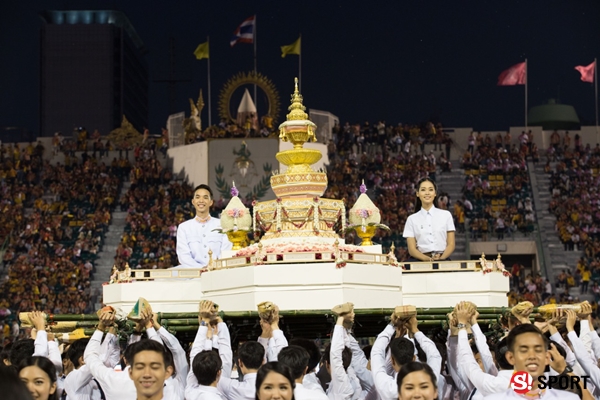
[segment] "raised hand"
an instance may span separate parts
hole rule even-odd
[[[456,305],[456,306],[454,310],[457,322],[461,324],[468,324],[472,314],[472,310],[470,308],[466,303],[462,302],[461,302]]]
[[[261,335],[259,336],[262,338],[271,338],[273,330],[270,324],[266,321],[262,319],[260,319],[260,324],[262,331]]]
[[[585,301],[581,303],[581,309],[579,313],[577,313],[578,318],[581,320],[585,319],[592,314],[592,308],[591,304],[587,301]]]
[[[274,305],[272,316],[271,328],[274,330],[280,329],[279,328],[278,324],[280,319],[279,314],[279,307],[276,305]]]
[[[406,324],[409,331],[412,335],[417,334],[415,333],[419,332],[418,325],[417,317],[414,315],[413,315]]]
[[[30,315],[30,319],[33,325],[37,330],[38,331],[45,330],[46,322],[45,315],[40,311],[35,310],[37,311],[32,311]]]
[[[103,312],[102,312],[99,318],[99,322],[98,327],[99,330],[104,331],[108,328],[113,325],[115,320],[115,316],[113,312],[105,311]]]
[[[568,332],[574,331],[574,327],[577,320],[577,316],[574,310],[565,310],[567,318],[566,323],[566,327]]]
[[[550,359],[550,366],[557,372],[561,373],[566,370],[567,364],[564,357],[560,353],[557,349],[554,343],[551,343],[548,352]]]
[[[479,316],[479,312],[477,310],[473,310],[472,313],[470,321],[470,324],[473,325],[477,324],[477,320]]]

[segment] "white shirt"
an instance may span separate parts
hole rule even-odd
[[[200,385],[199,384],[194,387],[192,391],[186,391],[186,395],[185,399],[188,400],[228,400],[216,387]]]
[[[165,381],[164,396],[166,398],[184,398],[186,383],[189,367],[186,356],[186,353],[175,336],[168,332],[162,325],[157,332],[154,328],[148,328],[146,331],[149,339],[160,341],[170,350],[173,356],[173,360],[175,367],[175,378],[171,377]]]
[[[593,382],[594,388],[590,390],[595,399],[600,397],[600,371],[594,359],[592,359],[589,353],[586,349],[581,339],[577,336],[576,332],[572,331],[568,333],[568,337],[573,347],[573,351],[579,363],[587,375],[590,376],[591,384]]]
[[[87,365],[83,365],[77,369],[68,374],[64,381],[64,390],[67,394],[69,400],[92,400],[100,399],[101,395],[96,384],[93,380],[93,377]]]
[[[371,370],[374,382],[377,392],[382,400],[397,400],[398,396],[398,387],[395,378],[387,374],[386,367],[386,349],[395,334],[395,330],[393,326],[388,324],[382,333],[380,333],[374,343],[371,352]]]
[[[271,338],[264,338],[260,337],[257,339],[258,343],[262,344],[265,349],[265,359],[267,362],[278,361],[278,354],[283,348],[288,346],[288,342],[282,331],[279,329],[273,330]]]
[[[255,400],[255,395],[256,391],[255,387],[256,381],[256,373],[249,373],[244,376],[242,382],[225,377],[222,376],[218,383],[218,390],[229,400]],[[225,373],[225,367],[222,372]]]
[[[84,359],[85,363],[89,368],[93,376],[97,379],[105,394],[107,400],[135,400],[137,396],[136,390],[133,381],[129,378],[128,366],[125,370],[118,372],[111,368],[105,366],[100,358],[101,342],[103,335],[102,331],[96,330],[90,339],[84,354]]]
[[[495,375],[489,373],[483,372],[474,357],[468,341],[468,335],[466,329],[460,329],[458,336],[458,368],[462,370],[477,391],[471,398],[473,399],[481,399],[485,396],[497,393],[503,393],[509,387],[511,378],[514,370],[501,370]]]
[[[352,378],[349,371],[344,370],[342,358],[342,353],[344,349],[344,327],[336,324],[334,330],[331,340],[330,356],[331,374],[331,381],[327,393],[327,397],[332,400],[354,400],[361,397],[362,393],[360,386],[357,388],[352,383]]]
[[[435,252],[442,253],[446,249],[447,243],[447,232],[456,231],[451,213],[446,210],[442,210],[432,206],[428,212],[422,208],[417,212],[409,216],[406,222],[403,234],[403,237],[408,238],[410,237],[415,238],[417,250],[423,253]]]
[[[345,346],[349,348],[352,352],[352,356],[351,365],[361,386],[363,392],[362,397],[368,400],[378,399],[378,397],[371,372],[367,369],[368,361],[363,351],[354,337],[345,329],[344,334]]]
[[[578,400],[580,397],[572,393],[560,390],[546,389],[542,397],[543,400],[551,399],[568,400]],[[516,399],[523,400],[524,397],[515,393],[513,389],[507,389],[503,392],[494,394],[484,397],[484,400],[495,400]]]
[[[295,400],[328,400],[327,396],[322,390],[314,389],[310,389],[306,387],[300,383],[295,383],[294,396]]]
[[[232,369],[232,352],[230,338],[230,334],[226,324],[222,322],[218,324],[218,339],[213,336],[212,340],[207,340],[208,327],[204,325],[199,326],[199,327],[190,352],[190,368],[193,364],[193,361],[197,354],[203,351],[210,351],[213,346],[212,341],[218,340],[219,355],[222,361],[222,371],[219,385],[223,380],[232,381],[230,377]],[[185,389],[185,400],[216,399],[214,391],[207,386],[200,385],[191,367],[187,375],[187,385]],[[216,390],[221,394],[223,394],[222,398],[231,400],[227,393],[219,388]]]
[[[319,379],[314,371],[313,373],[306,374],[303,379],[302,383],[305,388],[311,390],[320,390],[324,395],[326,391],[324,391]]]
[[[194,218],[179,224],[177,232],[177,241],[176,250],[179,262],[182,267],[193,268],[202,268],[208,265],[209,260],[208,251],[212,249],[212,255],[213,259],[219,258],[222,251],[232,249],[232,244],[225,234],[219,233],[213,230],[221,228],[220,219],[211,217],[207,222],[203,223]]]

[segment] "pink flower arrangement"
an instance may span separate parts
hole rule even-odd
[[[241,209],[233,208],[235,209],[226,210],[228,216],[235,218],[240,218],[244,216],[245,214],[245,210]]]
[[[267,245],[262,247],[262,252],[266,254],[279,253],[290,253],[313,252],[331,252],[335,251],[334,245],[323,244],[289,244],[285,245]],[[235,257],[252,256],[258,251],[258,246],[251,246],[240,250],[235,255]],[[349,245],[339,245],[338,247],[341,252],[351,252],[360,253],[365,252],[359,246]]]
[[[355,210],[355,214],[359,217],[365,219],[372,215],[373,213],[373,211],[372,210],[364,209],[357,209],[359,210]]]

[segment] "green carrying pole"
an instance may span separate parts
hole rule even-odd
[[[158,312],[158,321],[170,326],[198,325],[198,314],[194,312],[168,313]],[[99,317],[95,314],[50,314],[46,317],[49,323],[56,322],[64,322],[73,321],[78,322],[77,327],[88,327],[97,324]],[[417,308],[417,316],[418,320],[423,321],[446,320],[446,315],[454,310],[451,306],[444,308]],[[479,320],[496,320],[501,316],[510,311],[510,307],[478,307],[479,316]],[[302,316],[311,316],[315,317],[324,316],[332,316],[335,314],[330,310],[280,310],[279,315],[283,317]],[[393,308],[372,308],[370,309],[355,309],[354,311],[357,316],[365,315],[374,316],[390,316],[394,310]],[[222,318],[259,318],[257,311],[240,311],[224,312],[219,313]],[[538,312],[535,307],[533,313]],[[128,324],[133,324],[133,322],[128,321]]]

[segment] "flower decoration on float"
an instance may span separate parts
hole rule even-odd
[[[378,228],[390,231],[389,227],[381,223],[381,215],[380,211],[366,194],[367,190],[364,180],[360,186],[360,193],[361,193],[356,202],[349,212],[349,218],[350,225],[344,229],[344,234],[354,230],[362,240],[362,246],[372,245],[371,239],[375,234]]]
[[[235,182],[232,183],[231,193],[232,197],[221,215],[220,221],[221,223],[221,229],[215,229],[215,231],[226,234],[233,245],[233,250],[237,250],[240,249],[248,244],[248,232],[252,231],[253,220],[247,207],[245,207],[239,197],[239,191],[235,185]]]

